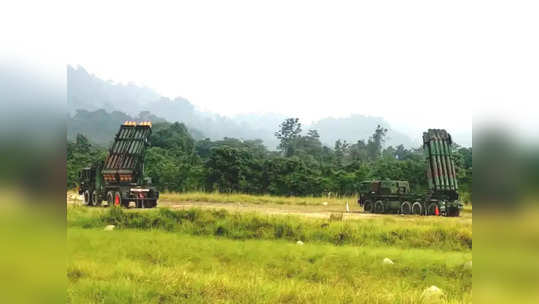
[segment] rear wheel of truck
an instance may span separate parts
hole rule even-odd
[[[114,203],[113,201],[114,206],[118,206],[117,207],[121,206],[122,200],[120,192],[116,192],[114,196]]]
[[[114,196],[112,192],[110,191],[108,192],[107,193],[107,203],[109,207],[113,206],[114,198]]]
[[[84,202],[86,205],[90,205],[91,200],[91,196],[89,190],[85,190],[87,191],[84,191]]]
[[[448,216],[453,217],[458,217],[460,213],[460,210],[458,208],[452,207],[448,209]]]
[[[372,202],[370,200],[366,200],[368,201],[365,201],[364,206],[364,212],[368,213],[372,213],[373,211],[374,206]]]
[[[92,205],[95,206],[100,206],[101,204],[101,200],[96,190],[95,189],[92,193]]]
[[[401,204],[401,214],[407,215],[411,213],[412,208],[410,203],[406,201]]]
[[[421,215],[422,213],[422,207],[421,203],[417,202],[413,202],[415,203],[412,206],[412,214],[417,215]]]
[[[377,213],[384,213],[384,203],[381,201],[376,201],[374,207],[374,212]]]

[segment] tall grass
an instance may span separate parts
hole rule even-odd
[[[185,210],[158,209],[141,211],[131,210],[125,211],[120,208],[98,209],[70,206],[68,210],[68,225],[72,227],[93,228],[101,228],[110,223],[120,229],[159,230],[186,233],[192,235],[210,235],[224,238],[244,240],[249,239],[263,239],[267,240],[282,239],[291,241],[322,242],[338,245],[347,244],[361,246],[390,246],[402,248],[424,248],[448,250],[472,250],[472,234],[471,223],[463,223],[455,219],[443,218],[427,218],[423,217],[402,219],[387,217],[349,221],[336,221],[289,216],[262,215],[254,213],[230,213],[225,210],[203,210],[194,208]]]
[[[434,284],[444,291],[444,302],[452,303],[471,302],[471,271],[463,266],[471,257],[471,252],[445,252],[427,249],[412,249],[404,250],[391,247],[347,246],[336,246],[318,243],[307,243],[303,246],[281,240],[251,240],[243,241],[169,233],[163,231],[125,230],[106,232],[101,229],[84,229],[72,227],[68,229],[68,302],[75,303],[319,303],[422,303],[422,290]],[[383,257],[393,258],[395,265],[382,265]]]

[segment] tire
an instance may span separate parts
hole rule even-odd
[[[423,208],[420,202],[414,202],[412,206],[412,214],[417,215],[422,215]]]
[[[401,204],[401,214],[407,215],[412,213],[412,208],[410,203],[406,201]]]
[[[86,205],[90,205],[91,207],[91,195],[89,191],[90,190],[86,190],[85,192],[84,190],[84,202]]]
[[[453,208],[449,208],[448,212],[448,216],[453,217],[458,217],[460,214],[460,210],[457,208],[451,207]]]
[[[92,205],[95,206],[101,206],[101,199],[96,190],[95,189],[92,193]]]
[[[149,208],[155,208],[157,204],[157,200],[148,200],[146,204],[148,204],[144,207]]]
[[[433,203],[429,204],[429,205],[427,209],[427,215],[435,215],[435,212],[437,205],[438,207],[437,203]]]
[[[122,205],[122,201],[121,194],[120,192],[115,192],[114,197],[113,205],[117,207],[120,207]]]
[[[112,192],[110,191],[108,192],[107,193],[107,201],[108,207],[112,207],[113,205],[114,200],[114,196]]]
[[[377,213],[384,213],[384,205],[382,201],[376,201],[374,207],[374,212]]]
[[[374,207],[373,203],[369,200],[367,200],[366,202],[365,200],[364,207],[364,212],[369,213],[373,213],[374,209]]]

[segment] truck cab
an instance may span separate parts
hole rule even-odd
[[[408,181],[386,180],[375,180],[373,181],[365,181],[360,183],[359,192],[362,194],[393,195],[407,194],[410,193],[410,187]]]

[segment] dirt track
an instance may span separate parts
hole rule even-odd
[[[418,218],[415,216],[389,215],[364,213],[357,204],[353,204],[349,205],[350,212],[346,212],[346,206],[342,206],[330,205],[326,206],[320,205],[302,205],[270,204],[232,203],[203,202],[181,201],[159,200],[158,204],[158,208],[183,209],[197,208],[206,209],[224,209],[233,212],[254,212],[273,215],[292,215],[309,217],[314,218],[328,218],[333,214],[342,214],[344,220],[366,219],[380,217],[398,217],[404,220]],[[82,204],[82,196],[70,194],[67,199],[68,204]],[[471,220],[471,214],[462,215],[461,220]]]
[[[294,215],[311,217],[316,218],[329,218],[331,214],[343,214],[343,219],[350,219],[369,218],[382,216],[384,215],[372,214],[367,214],[359,211],[359,207],[350,206],[350,213],[346,213],[346,206],[314,206],[274,204],[260,204],[238,203],[226,203],[204,202],[191,202],[187,201],[183,202],[161,201],[159,203],[159,207],[167,207],[173,209],[187,209],[197,207],[195,208],[210,209],[225,209],[234,212],[255,212],[267,214],[282,215]]]
[[[158,207],[162,208],[181,209],[197,208],[206,209],[225,209],[232,212],[255,212],[276,215],[294,215],[311,217],[316,218],[329,218],[331,214],[343,214],[343,219],[353,219],[379,217],[385,215],[370,214],[363,213],[356,204],[349,205],[350,213],[346,213],[346,206],[340,206],[330,205],[326,206],[300,205],[272,204],[233,203],[199,202],[159,200]],[[67,201],[68,204],[82,204],[82,196],[75,194],[68,194]]]

